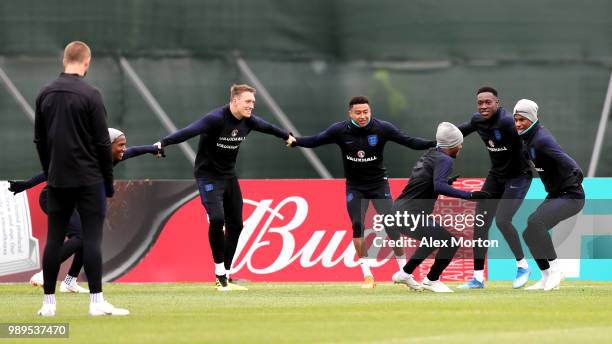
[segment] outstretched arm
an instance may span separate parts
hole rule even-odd
[[[434,147],[436,146],[436,141],[419,138],[410,137],[404,132],[392,124],[387,122],[383,122],[383,127],[387,136],[389,140],[397,143],[412,149],[418,150],[422,150]]]
[[[145,145],[141,146],[137,146],[129,147],[125,152],[121,161],[125,161],[125,160],[145,154],[149,153],[150,154],[159,155],[157,154],[162,154],[162,150],[157,147],[154,145]]]
[[[336,123],[324,131],[316,135],[296,138],[293,146],[303,147],[308,148],[312,148],[327,144],[335,143],[335,138],[337,134],[340,123]]]
[[[222,125],[223,118],[219,116],[211,115],[207,115],[202,118],[192,123],[186,127],[175,132],[163,138],[160,142],[160,148],[166,146],[183,142],[197,135],[209,132],[209,131]]]
[[[9,185],[9,190],[15,194],[22,192],[31,188],[47,180],[44,172],[42,172],[28,180],[24,181],[9,181],[10,187]]]
[[[476,130],[476,129],[472,124],[471,120],[468,121],[457,125],[457,127],[461,132],[464,137],[467,136]]]
[[[280,128],[274,125],[255,115],[252,115],[248,120],[250,121],[251,127],[253,130],[281,138],[284,140],[289,140],[290,135],[287,131]]]

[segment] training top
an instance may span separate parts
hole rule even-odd
[[[389,122],[372,118],[366,126],[358,127],[349,120],[336,123],[318,135],[296,138],[295,146],[312,148],[327,144],[336,144],[340,147],[342,156],[345,177],[348,185],[358,186],[371,185],[383,182],[387,179],[386,169],[383,165],[383,155],[384,147],[388,140],[416,150],[422,150],[436,146],[436,141],[410,137]]]
[[[436,200],[440,194],[451,197],[465,199],[470,198],[471,194],[468,192],[456,189],[448,184],[448,178],[452,170],[454,159],[443,152],[438,148],[433,148],[428,151],[418,160],[413,169],[408,183],[398,198],[398,200],[413,200],[409,202],[405,202],[410,210],[422,211],[425,213],[429,213],[433,212]]]
[[[106,119],[106,112],[100,92],[95,88],[84,81],[82,77],[72,74],[61,73],[58,78],[42,90],[36,100],[35,123],[35,132],[34,139],[43,170],[46,175],[50,186],[60,188],[86,186],[104,182],[113,183],[113,168],[111,152],[111,146]]]
[[[288,132],[273,125],[253,114],[249,117],[239,120],[232,115],[228,104],[210,112],[199,120],[161,140],[162,147],[183,142],[199,134],[200,138],[195,164],[194,173],[196,178],[204,177],[231,178],[235,176],[235,165],[240,145],[246,138],[250,131],[253,130],[272,135],[287,140],[289,136]]]
[[[550,196],[555,196],[560,194],[565,191],[577,189],[581,186],[583,179],[583,172],[579,166],[560,146],[548,130],[536,122],[533,126],[523,133],[521,137],[525,143],[527,152],[547,191]]]
[[[458,126],[464,137],[477,130],[489,153],[491,164],[490,174],[497,177],[508,178],[514,178],[526,174],[530,174],[530,168],[526,158],[522,150],[523,148],[521,140],[515,127],[513,116],[500,107],[494,115],[488,119],[483,118],[479,113],[474,113],[469,121]]]
[[[124,154],[122,160],[114,161],[112,166],[114,166],[121,162],[126,160],[146,153],[155,154],[159,151],[154,145],[145,145],[143,146],[139,146],[129,147]],[[24,181],[24,190],[29,189],[47,180],[44,172],[41,172],[28,180]]]

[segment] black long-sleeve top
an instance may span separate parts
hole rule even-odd
[[[55,187],[74,187],[91,185],[103,182],[113,182],[113,169],[111,151],[111,146],[106,119],[106,112],[100,92],[96,88],[86,83],[79,75],[62,73],[58,78],[42,90],[36,100],[34,140],[43,170],[47,177],[49,185]]]
[[[383,158],[384,146],[389,140],[416,150],[422,150],[436,146],[435,141],[411,137],[390,123],[373,117],[365,127],[358,127],[349,120],[336,123],[317,135],[296,138],[295,146],[312,148],[327,144],[335,144],[340,147],[346,181],[350,185],[372,185],[383,182],[387,176],[386,170],[383,164]]]
[[[471,194],[468,192],[456,189],[449,185],[447,181],[450,174],[455,160],[437,148],[430,150],[426,153],[418,160],[413,169],[408,183],[398,198],[398,200],[412,200],[406,203],[411,210],[429,213],[433,211],[438,195],[443,195],[456,198],[469,199]]]
[[[528,162],[523,152],[523,146],[521,140],[515,127],[513,116],[500,107],[496,113],[489,119],[485,119],[478,113],[473,114],[470,120],[457,126],[464,136],[464,137],[477,130],[488,151],[490,157],[491,165],[490,174],[498,177],[507,178],[512,178],[531,173]]]
[[[185,141],[199,134],[200,138],[195,164],[194,174],[196,178],[202,177],[231,178],[235,176],[235,165],[241,143],[252,130],[272,135],[287,140],[289,136],[288,132],[273,125],[253,114],[249,117],[239,120],[232,115],[228,104],[212,111],[188,126],[164,138],[160,141],[163,147]]]
[[[583,180],[583,173],[579,165],[560,146],[549,131],[536,122],[528,131],[523,133],[521,137],[525,143],[527,152],[547,191],[550,196],[555,196],[565,191],[579,188]]]

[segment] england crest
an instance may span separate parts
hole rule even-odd
[[[378,138],[377,135],[369,135],[367,138],[370,146],[376,146],[378,142]]]

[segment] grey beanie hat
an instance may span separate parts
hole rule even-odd
[[[436,136],[437,146],[443,148],[451,148],[462,144],[463,140],[463,136],[461,132],[454,124],[447,122],[443,122],[438,125]]]
[[[514,108],[513,114],[517,114],[528,119],[534,123],[538,120],[538,105],[534,101],[526,99],[520,99],[516,104]]]
[[[121,131],[113,128],[108,128],[109,138],[110,136],[110,142],[112,143],[119,137],[124,135],[125,134]]]

